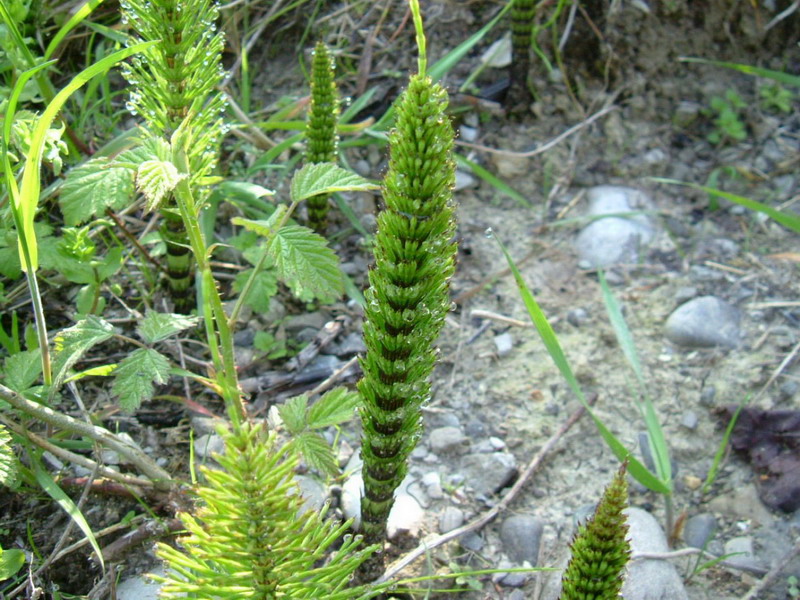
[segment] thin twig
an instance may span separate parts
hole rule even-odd
[[[331,387],[352,367],[357,364],[358,356],[355,356],[338,369],[330,376],[323,381],[314,388],[308,392],[308,396],[312,397],[325,391]]]
[[[544,461],[564,435],[578,422],[585,412],[585,408],[582,406],[574,412],[554,435],[550,437],[544,445],[531,460],[526,468],[509,491],[495,506],[478,518],[456,529],[441,535],[430,541],[424,541],[415,549],[387,569],[383,576],[374,583],[384,583],[396,575],[417,559],[433,549],[467,533],[480,529],[497,517],[513,501],[536,471],[541,467]],[[593,403],[594,399],[588,402]]]
[[[487,152],[492,154],[505,156],[527,158],[541,154],[549,150],[572,135],[594,122],[594,121],[618,108],[616,105],[610,105],[600,110],[579,123],[568,129],[548,142],[538,146],[533,150],[525,152],[520,152],[491,148],[486,146],[460,141],[456,141],[456,145],[475,149]]]
[[[528,328],[533,327],[533,323],[515,319],[510,317],[490,311],[481,309],[475,309],[470,312],[470,317],[477,318],[483,318],[518,327]]]
[[[28,415],[43,421],[49,424],[90,438],[116,451],[134,465],[145,475],[152,480],[154,485],[159,489],[168,490],[176,484],[168,472],[160,467],[140,449],[121,440],[111,432],[104,428],[95,425],[91,425],[26,398],[3,385],[0,385],[0,398]]]
[[[752,588],[749,593],[744,596],[741,600],[755,600],[760,594],[771,586],[780,575],[784,568],[795,558],[800,555],[800,540],[784,556],[780,558],[764,576],[757,585]]]

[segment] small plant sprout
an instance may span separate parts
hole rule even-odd
[[[361,413],[364,496],[362,500],[362,528],[367,543],[381,542],[384,538],[387,518],[394,501],[394,493],[406,474],[407,459],[420,437],[421,407],[430,395],[429,377],[437,360],[434,345],[449,309],[449,280],[454,270],[455,245],[452,241],[455,225],[452,195],[455,173],[452,151],[454,134],[445,110],[448,98],[445,90],[426,75],[425,42],[418,1],[411,0],[419,50],[419,73],[411,77],[408,86],[396,103],[397,123],[390,137],[390,163],[383,184],[384,209],[379,216],[375,245],[376,264],[369,274],[370,287],[366,292],[364,335],[367,352],[361,362],[364,375],[358,386],[363,398]]]
[[[336,130],[339,111],[339,100],[334,77],[334,68],[332,58],[326,46],[320,41],[314,49],[311,74],[311,102],[309,115],[306,127],[306,153],[305,158],[307,163],[335,162],[337,157],[337,146],[338,140]],[[324,233],[327,222],[329,194],[310,197],[307,201],[308,221],[311,228],[320,233]]]

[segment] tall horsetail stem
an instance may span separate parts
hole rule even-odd
[[[132,113],[143,117],[150,132],[168,140],[186,119],[190,119],[195,128],[203,133],[196,137],[188,158],[192,179],[196,181],[209,174],[215,164],[221,130],[219,115],[223,106],[222,97],[214,90],[222,77],[221,55],[225,40],[215,25],[218,15],[218,6],[213,0],[121,0],[124,22],[129,22],[136,38],[142,41],[161,40],[158,44],[134,59],[123,72],[132,89],[128,106]],[[164,222],[161,231],[167,250],[167,285],[177,313],[187,313],[194,307],[193,278],[193,263],[185,228],[175,204],[175,199],[170,195],[160,206]]]
[[[627,507],[627,483],[625,478],[626,465],[623,464],[606,490],[591,520],[580,527],[571,545],[572,556],[562,579],[562,592],[559,600],[617,600],[623,583],[624,570],[630,555],[630,544],[626,537],[628,528],[623,510]]]
[[[421,431],[421,407],[431,394],[429,378],[436,361],[435,343],[449,308],[449,280],[453,273],[456,246],[453,241],[455,222],[452,195],[455,173],[452,151],[454,134],[445,110],[447,103],[447,92],[424,75],[414,75],[396,106],[398,123],[390,136],[390,159],[382,190],[385,206],[379,217],[374,252],[377,261],[369,274],[370,287],[366,292],[364,335],[367,353],[360,363],[364,374],[358,386],[363,398],[361,413],[364,496],[362,500],[362,529],[367,542],[374,543],[384,539],[386,522],[393,502],[393,494],[406,474],[408,456],[418,441]]]
[[[309,115],[306,127],[306,150],[305,159],[307,163],[336,162],[338,139],[336,131],[339,109],[339,99],[334,77],[334,64],[328,49],[322,42],[318,42],[313,53],[311,76],[311,99]],[[329,194],[323,194],[307,199],[308,223],[318,233],[324,234],[327,222]]]
[[[536,9],[534,0],[508,0],[512,2],[511,13],[512,57],[510,76],[511,80],[511,87],[508,94],[508,106],[515,106],[525,103],[530,100],[530,95],[527,82],[530,65],[530,52],[533,23]]]

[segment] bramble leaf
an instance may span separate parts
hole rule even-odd
[[[351,419],[360,401],[358,393],[339,387],[327,392],[309,408],[307,420],[309,429],[317,429],[339,424]]]
[[[187,329],[196,325],[198,321],[197,317],[171,313],[160,313],[152,310],[148,310],[144,318],[138,326],[137,331],[143,340],[149,344],[154,344],[167,338],[183,330]]]
[[[5,376],[4,382],[7,387],[20,394],[22,394],[33,386],[38,379],[42,371],[41,358],[40,350],[38,348],[34,350],[25,351],[13,354],[5,358],[3,369]]]
[[[180,174],[175,166],[169,161],[148,160],[140,164],[136,176],[137,187],[144,194],[146,201],[146,210],[150,211],[156,209],[168,193],[170,193],[185,176]]]
[[[63,381],[67,372],[90,348],[111,338],[113,334],[113,326],[97,316],[90,316],[80,321],[73,326],[61,331],[54,339],[55,356],[53,364],[54,380],[53,389],[58,389]]]
[[[338,475],[338,470],[332,449],[322,436],[314,432],[307,431],[295,436],[293,439],[299,452],[310,466],[328,475],[334,476]]]
[[[312,163],[305,166],[294,174],[291,184],[291,199],[295,202],[299,202],[313,196],[344,191],[366,191],[378,189],[378,185],[348,170],[342,168],[332,163]]]
[[[279,414],[284,423],[288,432],[294,435],[298,434],[305,430],[307,425],[307,408],[308,398],[305,394],[288,399],[278,410]]]
[[[89,160],[69,171],[60,192],[59,201],[66,224],[70,226],[79,225],[102,213],[108,208],[118,210],[130,203],[134,193],[134,174],[130,169],[116,165],[106,157],[97,157]]]
[[[0,485],[10,487],[14,486],[16,478],[16,463],[17,459],[13,452],[11,445],[11,437],[4,426],[0,424]]]
[[[140,406],[142,402],[151,398],[154,393],[154,383],[162,384],[166,382],[169,376],[170,368],[168,359],[155,350],[147,348],[139,348],[122,361],[114,372],[116,377],[111,391],[119,397],[120,407],[127,412],[133,412]]]
[[[343,293],[344,285],[336,254],[328,246],[324,238],[305,227],[294,225],[288,225],[279,229],[269,243],[267,248],[281,278],[299,299],[307,301],[316,298],[324,302],[332,301]]]
[[[270,299],[278,292],[276,273],[271,269],[261,269],[256,275],[252,285],[244,301],[245,304],[251,307],[255,311],[264,313],[269,311],[270,303]],[[248,269],[237,274],[234,281],[233,290],[238,293],[242,291],[253,270],[254,269]]]

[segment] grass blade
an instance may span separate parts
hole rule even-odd
[[[800,217],[783,211],[778,210],[757,201],[744,197],[717,189],[692,183],[665,178],[651,178],[656,182],[689,187],[706,193],[710,195],[720,197],[734,203],[755,211],[765,214],[778,223],[792,230],[797,233],[800,233]]]
[[[37,481],[41,487],[69,516],[85,535],[92,547],[103,570],[104,564],[102,553],[92,530],[82,513],[72,500],[58,485],[52,477],[42,466],[39,457],[34,457],[33,461],[34,473]]]
[[[671,490],[630,453],[627,449],[594,413],[586,400],[581,388],[574,375],[553,329],[521,275],[516,265],[505,247],[500,240],[495,238],[505,257],[512,273],[532,322],[536,328],[549,354],[570,387],[593,420],[601,436],[617,458],[621,461],[628,460],[628,470],[635,479],[650,489],[666,495],[670,494]]]
[[[727,426],[722,439],[718,447],[707,476],[701,490],[703,495],[707,494],[714,482],[718,473],[720,466],[734,428],[737,422],[742,409],[750,400],[749,394],[742,403],[740,403],[730,420]]]
[[[662,483],[671,489],[672,483],[671,462],[665,436],[653,404],[648,394],[643,371],[631,332],[622,314],[621,307],[611,291],[603,272],[599,270],[598,275],[604,303],[617,339],[625,357],[634,372],[639,385],[639,389],[643,402],[644,408],[642,412],[648,433],[648,441],[656,468],[657,474]]]
[[[785,72],[772,70],[744,64],[710,60],[701,58],[689,57],[682,57],[678,59],[682,62],[687,62],[711,65],[732,69],[748,75],[752,75],[773,80],[777,82],[795,87],[800,87],[800,76],[792,75]]]
[[[528,199],[496,176],[476,163],[458,154],[454,154],[457,165],[468,168],[477,176],[481,178],[500,192],[515,200],[527,208],[533,207]]]

